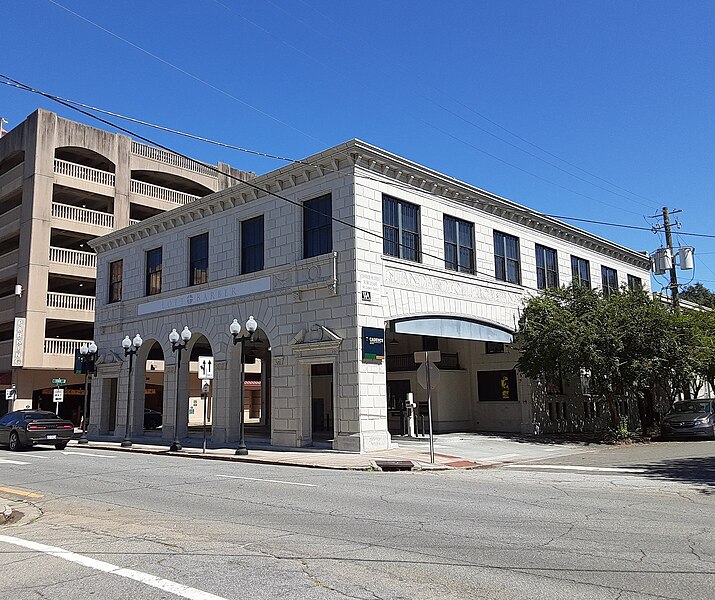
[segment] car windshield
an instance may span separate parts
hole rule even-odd
[[[709,402],[704,402],[688,401],[686,402],[678,402],[673,405],[670,412],[673,413],[709,413]]]
[[[34,412],[30,413],[25,413],[24,418],[25,421],[34,420],[39,420],[37,419],[45,420],[52,419],[57,420],[61,420],[58,416],[53,413],[49,412]]]

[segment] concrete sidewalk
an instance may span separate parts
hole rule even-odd
[[[392,449],[378,452],[359,454],[316,448],[286,448],[264,445],[252,446],[249,439],[248,456],[239,456],[235,454],[235,448],[207,448],[205,452],[199,447],[185,447],[179,452],[171,452],[167,445],[158,445],[149,441],[134,442],[130,448],[122,448],[119,441],[91,441],[87,444],[80,444],[75,439],[67,446],[68,450],[77,451],[97,449],[117,451],[129,453],[143,453],[199,459],[244,462],[343,470],[439,470],[462,469],[485,467],[493,465],[465,459],[461,457],[435,453],[435,462],[431,464],[429,453],[418,449],[396,447]]]

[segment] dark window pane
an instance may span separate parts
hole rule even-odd
[[[303,203],[303,220],[304,258],[321,255],[332,251],[332,203],[331,194],[326,195],[307,201]]]
[[[603,293],[607,295],[607,294],[612,293],[618,290],[618,283],[617,272],[615,269],[603,266],[602,267],[602,285]]]
[[[122,301],[122,289],[123,267],[123,260],[111,262],[109,268],[109,303]]]
[[[261,216],[241,222],[241,273],[244,274],[259,271],[264,268],[264,218],[262,214]]]
[[[147,295],[152,295],[161,293],[162,283],[162,248],[157,248],[146,252],[146,270],[145,293]]]
[[[208,233],[190,238],[190,258],[189,285],[198,285],[208,282]]]
[[[415,261],[419,261],[421,257],[419,222],[419,207],[415,205],[387,196],[383,196],[383,254]]]

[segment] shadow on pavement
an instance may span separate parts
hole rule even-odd
[[[636,464],[630,466],[646,470],[644,475],[651,478],[685,483],[696,484],[703,486],[699,491],[706,494],[715,494],[715,456],[701,457],[679,458],[664,460],[658,463]]]

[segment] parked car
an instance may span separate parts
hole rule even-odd
[[[663,419],[661,425],[661,431],[662,437],[667,439],[671,438],[700,437],[711,439],[715,439],[715,399],[703,399],[701,400],[688,400],[675,402]]]
[[[74,433],[74,426],[72,422],[61,418],[49,411],[31,410],[21,410],[8,413],[0,418],[0,445],[7,445],[13,452],[38,444],[48,444],[53,445],[58,449],[64,449]]]
[[[149,409],[145,409],[144,414],[144,429],[157,429],[162,426],[162,413],[154,410]]]

